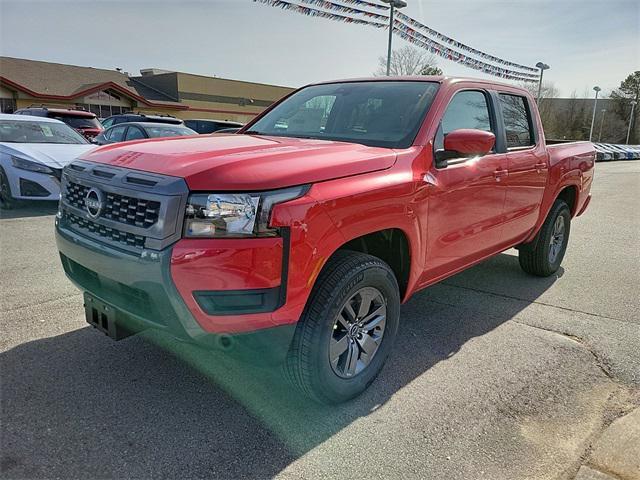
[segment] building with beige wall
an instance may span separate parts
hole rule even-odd
[[[142,69],[139,76],[132,76],[125,72],[6,57],[0,57],[0,108],[5,112],[36,105],[67,108],[83,108],[93,112],[101,118],[130,111],[152,114],[163,114],[185,119],[202,118],[239,121],[246,123],[271,104],[290,92],[292,88],[154,69]]]
[[[146,87],[148,97],[160,99],[170,99],[188,107],[179,117],[183,118],[210,118],[246,122],[277,100],[289,93],[292,89],[286,87],[197,75],[180,72],[166,72],[153,69],[141,70],[141,76],[131,78],[136,84]],[[160,94],[156,98],[149,90]]]

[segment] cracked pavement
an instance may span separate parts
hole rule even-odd
[[[3,478],[110,478],[119,477],[296,478],[574,479],[580,470],[581,478],[605,478],[607,456],[593,451],[608,426],[640,404],[640,295],[640,162],[614,162],[597,165],[592,204],[584,216],[574,220],[568,251],[558,276],[545,279],[531,277],[521,272],[513,249],[421,292],[403,307],[399,335],[392,357],[376,382],[359,399],[339,407],[318,406],[292,393],[273,370],[233,363],[221,355],[202,351],[149,332],[115,343],[84,324],[81,296],[62,274],[53,239],[53,207],[30,207],[0,215],[0,270],[1,474]]]

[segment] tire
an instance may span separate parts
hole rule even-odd
[[[519,250],[519,262],[522,269],[529,274],[544,277],[552,275],[558,271],[565,254],[569,238],[571,219],[570,209],[565,201],[558,199],[553,205],[534,242],[530,245],[523,245]]]
[[[285,364],[285,373],[291,383],[304,394],[317,402],[331,404],[340,403],[358,396],[372,383],[384,365],[396,337],[399,322],[400,304],[399,288],[394,273],[386,263],[374,256],[345,250],[336,252],[329,260],[319,276],[297,327]],[[350,322],[354,315],[366,321]]]
[[[0,206],[4,209],[8,210],[14,208],[16,205],[16,200],[12,197],[10,188],[9,183],[4,170],[0,166]]]

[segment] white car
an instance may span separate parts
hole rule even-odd
[[[86,141],[84,137],[63,122],[51,118],[21,115],[0,114],[0,199],[4,208],[8,208],[17,200],[59,200],[62,168],[83,153],[96,147]]]

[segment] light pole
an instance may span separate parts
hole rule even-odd
[[[591,126],[589,138],[589,141],[592,141],[592,137],[595,119],[597,104],[598,94],[601,90],[602,89],[598,86],[594,86],[593,89],[596,92],[595,97],[593,110]]]
[[[601,140],[602,131],[604,120],[606,113],[606,109],[602,109],[601,111],[602,115],[601,118],[601,122],[599,130],[598,142],[602,141]]]
[[[539,87],[538,89],[537,102],[539,105],[541,95],[543,76],[544,70],[548,69],[551,67],[549,65],[545,64],[542,62],[537,62],[536,67],[540,69]]]
[[[386,71],[386,75],[389,76],[390,74],[390,65],[392,50],[392,39],[394,24],[394,14],[395,8],[402,8],[407,6],[406,1],[402,0],[381,0],[385,3],[390,4],[390,18],[388,44],[388,49]]]
[[[628,146],[630,137],[631,127],[633,120],[634,108],[637,103],[636,101],[631,101],[631,111],[629,119],[629,123],[628,130],[626,138],[626,143]]]

